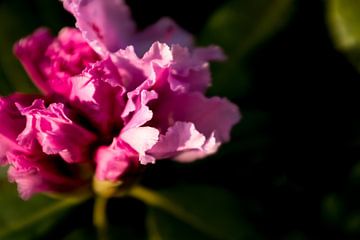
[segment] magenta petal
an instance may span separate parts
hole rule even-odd
[[[47,47],[50,45],[54,38],[51,35],[48,29],[40,28],[31,35],[21,40],[15,44],[13,50],[15,54],[20,61],[23,65],[25,69],[34,83],[43,93],[47,93],[51,92],[51,88],[47,82],[47,78],[42,71],[40,64],[44,57]]]
[[[26,121],[25,117],[21,115],[21,114],[14,104],[25,105],[29,105],[34,100],[36,96],[32,95],[18,94],[14,94],[7,97],[0,97],[0,150],[0,164],[6,164],[6,152],[13,150],[23,150],[16,142],[17,137],[25,127]]]
[[[25,147],[30,148],[34,142],[35,138],[42,147],[43,152],[47,154],[58,154],[67,162],[71,163],[88,161],[90,160],[89,151],[90,146],[95,140],[95,135],[71,121],[66,115],[64,105],[59,103],[50,104],[48,108],[45,108],[43,100],[35,100],[30,107],[23,108],[19,107],[20,112],[26,117],[27,121],[25,130],[18,137],[19,144]]]
[[[97,179],[101,180],[116,181],[120,180],[129,169],[130,168],[137,165],[138,160],[137,159],[137,155],[132,151],[125,147],[120,145],[118,141],[115,138],[113,142],[110,146],[101,146],[97,151],[95,155],[96,168],[96,172],[95,174]]]
[[[124,89],[122,86],[122,79],[118,71],[109,58],[98,62],[85,70],[81,75],[71,78],[72,87],[70,97],[71,104],[81,111],[91,122],[105,134],[109,134],[115,124],[120,125],[121,119],[121,113],[125,104],[123,99]]]
[[[96,51],[103,56],[110,52],[114,52],[121,48],[125,48],[131,40],[132,37],[136,29],[135,25],[131,17],[129,9],[123,0],[63,0],[64,7],[73,14],[76,19],[76,25],[82,32],[85,38],[93,48]]]
[[[193,123],[185,122],[177,122],[167,130],[166,134],[161,136],[160,139],[149,152],[153,156],[158,159],[164,158],[168,158],[176,156],[182,152],[186,151],[197,150],[201,150],[206,140],[204,135],[203,135],[196,130]]]
[[[40,192],[69,192],[85,183],[76,176],[65,175],[60,171],[66,169],[67,165],[59,169],[59,162],[56,163],[57,160],[52,158],[34,159],[31,158],[22,153],[14,151],[16,152],[9,152],[8,155],[10,166],[8,173],[9,181],[17,183],[20,196],[24,199],[30,198],[34,194]]]

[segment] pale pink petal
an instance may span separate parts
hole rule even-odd
[[[157,41],[168,45],[177,44],[187,47],[192,47],[194,40],[191,34],[186,31],[180,27],[170,18],[164,17],[154,24],[150,26],[143,31],[138,33],[134,37],[133,43],[136,48],[136,51],[140,56],[147,51],[152,44]]]
[[[119,138],[125,142],[138,153],[140,163],[145,164],[149,163],[153,163],[155,162],[155,158],[145,153],[149,150],[157,143],[159,135],[159,131],[157,129],[150,127],[138,127],[136,128],[132,128],[120,134]]]
[[[175,43],[191,47],[193,43],[193,39],[191,34],[182,29],[172,20],[168,18],[163,18],[158,21],[141,32],[137,31],[136,26],[131,16],[129,9],[123,0],[63,0],[65,8],[73,14],[76,19],[76,25],[82,32],[85,38],[93,48],[96,51],[103,56],[113,53],[130,45],[133,45],[138,56],[142,56],[155,41],[159,41],[170,45]]]
[[[122,114],[122,117],[124,120],[125,125],[122,131],[126,131],[128,129],[137,127],[141,126],[153,118],[153,112],[148,108],[147,104],[158,97],[158,94],[154,91],[141,90],[137,89],[132,92],[128,93],[128,101],[126,105]]]
[[[188,151],[184,151],[175,156],[174,159],[175,160],[179,162],[185,163],[192,162],[195,160],[201,159],[208,156],[213,154],[216,153],[221,144],[220,142],[216,142],[216,140],[214,136],[214,134],[212,134],[203,145],[201,149],[193,149]]]
[[[217,97],[207,98],[201,94],[194,92],[196,93],[180,94],[175,94],[167,97],[162,101],[159,100],[159,104],[154,114],[153,124],[161,129],[165,130],[177,121],[193,122],[197,130],[208,138],[209,138],[213,132],[217,142],[227,142],[230,138],[230,130],[240,119],[240,114],[237,106],[230,102],[226,99]]]
[[[65,111],[64,105],[59,103],[50,104],[46,109],[43,100],[35,100],[33,104],[29,107],[23,108],[19,107],[20,112],[26,117],[27,121],[25,130],[18,136],[19,144],[25,147],[29,147],[36,140],[42,147],[43,152],[47,154],[58,154],[67,162],[71,163],[89,161],[90,157],[89,152],[91,145],[95,140],[95,135],[75,123],[69,119],[64,111]]]
[[[168,129],[165,135],[161,135],[159,140],[148,153],[153,156],[157,159],[167,158],[176,156],[182,152],[186,151],[195,150],[201,150],[206,140],[204,135],[203,135],[196,130],[193,123],[185,122],[177,122]]]

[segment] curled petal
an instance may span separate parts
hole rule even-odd
[[[142,56],[154,41],[158,41],[170,44],[176,43],[185,46],[192,46],[193,40],[192,35],[182,29],[169,18],[163,18],[142,32],[138,32],[129,10],[124,0],[63,0],[64,5],[67,10],[73,14],[76,19],[76,25],[82,32],[85,38],[96,52],[103,56],[113,53],[130,45],[133,45],[138,56]]]
[[[122,85],[122,79],[117,69],[113,64],[110,59],[105,59],[94,64],[90,67],[84,70],[81,75],[71,78],[72,90],[71,88],[70,100],[71,104],[84,114],[99,129],[100,129],[103,134],[108,134],[111,132],[114,125],[120,125],[121,119],[121,113],[124,107],[124,103],[123,96],[125,91]]]
[[[136,153],[130,149],[120,143],[115,139],[114,139],[113,143],[109,146],[100,146],[95,155],[96,169],[96,177],[98,180],[113,181],[113,182],[118,181],[125,177],[125,174],[131,171],[131,168],[135,169],[138,164],[138,158]]]
[[[14,104],[25,105],[29,105],[34,100],[36,96],[32,95],[18,94],[14,94],[7,97],[0,97],[0,150],[0,164],[6,164],[6,152],[13,150],[21,150],[22,148],[18,145],[16,140],[18,136],[25,127],[26,121],[25,117],[21,115],[21,114]]]
[[[132,128],[126,131],[121,133],[119,137],[122,141],[126,142],[129,146],[137,152],[139,156],[139,160],[141,164],[153,163],[155,162],[155,158],[150,155],[149,156],[146,152],[149,150],[157,143],[159,135],[159,131],[157,129],[149,127],[139,127],[135,128]]]
[[[159,101],[159,105],[154,114],[153,124],[164,131],[175,122],[178,121],[190,122],[194,124],[197,130],[208,138],[213,134],[217,142],[227,142],[230,138],[230,130],[240,119],[240,114],[237,106],[225,99],[217,97],[207,98],[199,93],[189,93],[187,94],[178,94],[169,96],[163,101]]]
[[[25,147],[29,148],[33,145],[35,140],[40,144],[44,153],[49,154],[58,154],[67,162],[71,163],[88,161],[90,160],[89,151],[90,145],[96,140],[95,135],[70,120],[66,115],[64,105],[59,103],[50,104],[48,108],[45,108],[44,101],[39,99],[34,101],[32,105],[25,108],[19,107],[21,114],[25,116],[27,120],[25,129],[18,137],[19,144]]]
[[[46,51],[48,47],[52,42],[54,38],[51,35],[49,29],[41,28],[36,30],[32,35],[22,39],[14,45],[13,51],[24,67],[28,74],[35,84],[43,93],[47,93],[51,92],[51,88],[47,82],[47,79],[42,70],[40,64],[44,57]]]
[[[183,152],[195,150],[201,150],[206,140],[205,136],[198,132],[195,128],[194,123],[184,122],[177,122],[167,130],[166,134],[161,136],[159,140],[149,152],[153,156],[158,159],[164,158],[168,158],[176,156]]]
[[[33,159],[22,153],[14,151],[8,153],[8,157],[10,165],[8,172],[9,181],[17,183],[20,196],[24,199],[30,198],[33,194],[41,192],[69,192],[79,187],[85,183],[78,175],[74,176],[71,172],[71,168],[67,165],[55,158],[45,157],[41,159]]]

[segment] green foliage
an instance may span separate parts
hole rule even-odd
[[[213,89],[214,93],[224,95],[231,97],[242,96],[246,94],[250,87],[249,73],[247,72],[244,58],[257,46],[275,33],[286,24],[288,18],[292,10],[293,0],[264,0],[242,1],[234,0],[227,3],[221,8],[215,12],[206,25],[200,38],[200,42],[205,45],[212,44],[216,44],[224,48],[229,60],[224,64],[214,64],[213,73]]]
[[[165,191],[153,192],[143,189],[134,189],[132,196],[142,200],[150,206],[152,206],[149,211],[147,219],[147,225],[150,240],[171,239],[213,239],[222,240],[259,239],[255,231],[247,221],[237,199],[226,191],[221,189],[207,186],[196,185],[175,187]]]
[[[2,207],[0,218],[0,239],[5,240],[23,240],[40,239],[57,221],[65,212],[67,208],[77,203],[77,200],[71,200],[57,201],[41,195],[35,196],[29,200],[25,201],[20,199],[16,190],[14,184],[11,185],[3,180],[0,183],[0,189],[1,193],[0,198],[0,203]]]
[[[328,0],[327,12],[328,24],[334,40],[335,44],[338,49],[346,54],[352,62],[358,69],[360,71],[360,8],[360,1],[356,0]]]

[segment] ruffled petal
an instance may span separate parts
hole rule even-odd
[[[35,99],[36,95],[14,94],[7,97],[0,97],[0,123],[1,121],[0,130],[0,165],[6,163],[6,152],[13,150],[21,150],[22,148],[18,145],[16,140],[18,136],[25,127],[26,121],[25,117],[21,115],[21,114],[14,104],[25,105],[29,105]]]
[[[125,131],[120,134],[119,139],[120,139],[128,144],[133,149],[138,153],[140,163],[145,164],[149,163],[153,163],[155,162],[155,158],[150,155],[149,156],[146,152],[152,148],[157,142],[159,137],[159,132],[157,129],[150,127],[139,127],[135,128],[132,128]]]
[[[17,183],[19,194],[24,199],[28,199],[33,195],[40,192],[52,192],[56,193],[63,192],[70,192],[79,187],[86,182],[77,175],[73,175],[70,166],[55,158],[46,157],[38,159],[31,158],[28,156],[20,152],[12,151],[14,152],[8,152],[8,157],[10,165],[8,172],[9,181]],[[67,171],[63,170],[67,169]]]
[[[69,78],[81,73],[89,64],[99,60],[99,56],[94,52],[83,38],[79,30],[72,28],[63,28],[59,33],[57,38],[52,37],[48,29],[40,28],[31,35],[21,40],[15,44],[14,49],[15,54],[21,62],[36,86],[45,94],[58,94],[68,98],[71,88]]]
[[[138,165],[138,158],[136,153],[122,144],[115,138],[110,146],[100,146],[95,155],[96,171],[95,175],[98,180],[113,181],[113,182],[118,181],[124,178],[127,173],[131,172],[131,169],[135,169]]]
[[[207,98],[203,95],[199,93],[189,93],[187,94],[176,94],[167,96],[165,101],[158,100],[159,105],[158,105],[154,113],[154,119],[152,123],[160,129],[165,130],[177,121],[190,122],[194,124],[197,130],[208,138],[213,134],[217,142],[227,142],[230,138],[230,130],[240,119],[240,114],[237,106],[230,102],[226,99],[217,97]]]
[[[63,0],[64,6],[67,10],[73,14],[76,19],[76,25],[82,32],[84,37],[89,43],[95,51],[104,56],[108,54],[108,52],[114,52],[121,48],[124,48],[130,44],[132,38],[135,33],[136,27],[131,17],[129,9],[123,0]]]
[[[204,145],[206,140],[205,136],[196,130],[194,124],[189,122],[177,122],[168,129],[165,135],[161,135],[160,139],[149,152],[153,156],[157,159],[170,158],[178,155],[181,153],[186,151],[201,150]]]
[[[96,51],[103,56],[113,53],[130,45],[133,45],[138,56],[142,56],[147,50],[153,42],[158,41],[169,44],[179,44],[191,47],[193,43],[193,39],[191,34],[182,29],[172,20],[168,18],[163,18],[158,21],[141,32],[137,31],[135,23],[132,18],[129,10],[124,0],[63,0],[64,5],[67,10],[73,14],[76,19],[76,25],[82,32],[85,38],[93,48]]]
[[[59,154],[66,162],[71,163],[90,161],[89,149],[90,151],[90,146],[96,139],[95,135],[75,123],[68,118],[63,104],[57,103],[50,104],[48,108],[45,108],[44,101],[39,99],[34,101],[32,105],[26,108],[18,107],[22,115],[26,116],[27,121],[25,130],[18,136],[19,144],[27,148],[31,148],[35,141],[40,144],[44,153],[49,154]]]
[[[81,75],[71,78],[72,90],[71,88],[70,100],[71,104],[84,114],[104,135],[109,135],[115,126],[120,126],[122,122],[121,115],[125,103],[123,97],[125,90],[123,86],[122,79],[116,67],[115,67],[110,59],[107,59],[100,61],[83,71]]]
[[[44,28],[40,28],[31,35],[27,37],[22,39],[15,44],[13,49],[14,53],[20,61],[30,77],[34,83],[43,93],[47,93],[52,92],[50,87],[47,81],[48,80],[41,68],[41,63],[43,60],[47,49],[54,39],[49,30]]]

